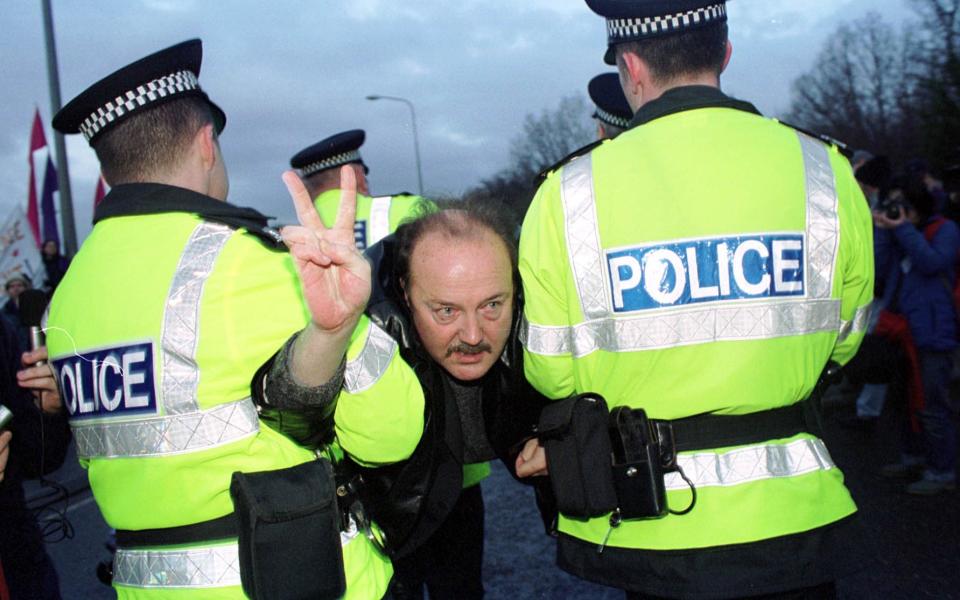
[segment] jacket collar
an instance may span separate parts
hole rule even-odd
[[[706,108],[729,108],[749,112],[757,115],[761,114],[756,107],[749,103],[729,97],[719,89],[714,87],[701,85],[692,85],[673,88],[667,91],[660,97],[643,105],[635,115],[630,124],[631,129],[662,117],[685,111]]]
[[[236,218],[256,222],[265,226],[269,218],[254,209],[239,207],[187,189],[158,183],[133,183],[117,185],[105,196],[94,212],[94,224],[102,220],[114,217],[147,215],[178,212],[190,213],[210,217]]]
[[[187,213],[196,215],[204,220],[222,224],[236,230],[243,230],[259,239],[270,248],[276,250],[285,249],[280,233],[268,225],[269,217],[254,209],[239,207],[187,189],[158,183],[117,184],[104,198],[95,210],[93,224],[115,217],[151,215],[169,213]]]

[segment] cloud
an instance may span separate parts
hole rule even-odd
[[[353,0],[345,4],[345,14],[350,19],[361,22],[375,20],[390,20],[398,18],[402,18],[420,22],[426,21],[428,13],[407,3],[390,0]]]
[[[539,11],[551,13],[563,17],[572,17],[580,15],[591,14],[585,7],[581,1],[535,0],[523,0],[523,9],[529,11]]]
[[[418,77],[430,74],[431,72],[430,68],[421,62],[412,58],[406,57],[397,61],[397,69],[400,71],[409,75]]]
[[[448,123],[442,123],[431,128],[429,132],[431,136],[436,137],[448,142],[464,148],[476,148],[484,146],[488,141],[485,136],[472,134],[463,131],[459,129],[455,129]]]
[[[160,12],[188,13],[193,11],[195,7],[195,3],[190,0],[143,0],[143,5],[148,9]]]
[[[727,4],[731,28],[738,36],[759,38],[769,40],[792,37],[808,32],[816,23],[831,20],[837,15],[845,14],[854,0],[804,0],[799,4],[794,0],[739,0]]]

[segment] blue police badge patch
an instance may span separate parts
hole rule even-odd
[[[805,292],[804,267],[804,235],[800,233],[775,233],[674,241],[606,251],[606,258],[614,312],[621,313],[713,302],[762,298],[803,296]]]
[[[354,225],[355,246],[360,250],[366,249],[366,220],[357,220]]]
[[[154,382],[153,343],[146,342],[96,350],[50,360],[54,368],[64,404],[71,419],[101,418],[106,417],[158,414],[157,399]]]

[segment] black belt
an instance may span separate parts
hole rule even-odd
[[[822,438],[820,415],[821,399],[827,388],[841,378],[841,365],[829,360],[808,399],[789,406],[741,415],[727,415],[705,414],[673,420],[650,420],[658,432],[658,436],[662,439],[666,436],[672,437],[675,452],[700,450],[758,443],[775,439],[789,438],[801,433],[810,433]]]
[[[237,538],[239,534],[239,527],[235,513],[231,513],[222,517],[194,524],[176,527],[133,531],[129,530],[116,530],[116,543],[118,548],[133,548],[153,546],[163,546],[199,543],[222,539]]]
[[[677,452],[709,449],[757,443],[773,439],[789,438],[801,433],[819,433],[819,425],[814,415],[812,402],[808,400],[790,406],[742,415],[725,415],[705,414],[670,421],[650,419],[659,430],[665,426],[671,430]]]
[[[222,517],[189,525],[167,528],[140,530],[116,530],[115,535],[117,548],[133,548],[192,544],[239,537],[239,525],[235,512]],[[362,484],[362,480],[358,477],[338,486],[338,500],[344,520],[344,531],[349,525],[347,507],[353,508],[352,503],[359,499],[355,486]],[[361,527],[367,524],[363,516],[353,515]]]

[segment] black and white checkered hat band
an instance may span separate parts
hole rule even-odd
[[[628,119],[617,116],[605,111],[598,107],[596,107],[594,117],[605,123],[624,130],[629,128],[630,121]]]
[[[608,40],[610,44],[628,41],[637,40],[669,33],[679,33],[685,29],[716,21],[721,21],[726,19],[725,3],[721,3],[677,14],[642,18],[612,19],[607,19]]]
[[[335,155],[314,163],[312,163],[301,168],[301,172],[303,176],[309,176],[318,172],[349,163],[360,161],[361,157],[358,150],[351,151]]]
[[[176,94],[199,89],[198,79],[194,73],[184,70],[159,78],[127,92],[108,103],[89,116],[80,126],[81,131],[88,142],[102,130],[120,117],[149,105],[153,102]]]

